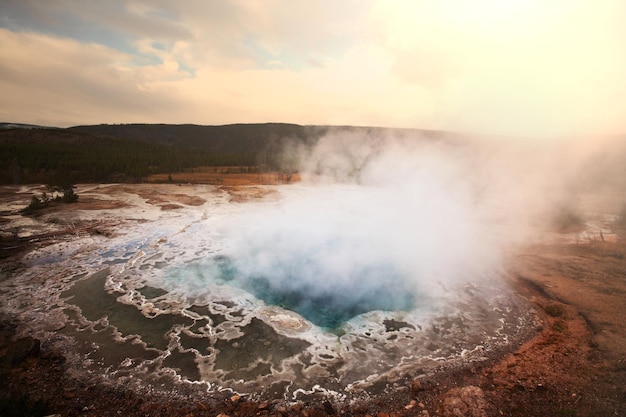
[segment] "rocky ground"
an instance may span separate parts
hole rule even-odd
[[[33,415],[91,416],[114,415],[137,416],[247,416],[255,415],[296,416],[447,416],[626,416],[626,252],[626,241],[622,236],[614,242],[599,240],[568,244],[557,243],[525,245],[509,252],[506,273],[512,284],[542,311],[542,321],[536,334],[524,343],[485,362],[427,378],[416,379],[410,376],[392,392],[367,401],[346,403],[320,401],[289,403],[278,401],[254,402],[242,397],[224,394],[224,398],[208,400],[194,392],[157,393],[128,390],[100,379],[87,380],[73,377],[66,363],[67,352],[51,350],[35,339],[15,337],[19,326],[12,317],[0,316],[0,378],[3,388],[0,393],[0,415]],[[5,230],[0,247],[0,274],[21,269],[21,256],[29,250],[64,239],[70,239],[75,233],[114,233],[114,226],[95,220],[90,222],[57,224],[49,231],[22,237]],[[193,205],[198,201],[153,192],[143,196],[166,211],[180,204]],[[45,210],[86,210],[88,204],[124,205],[120,202],[83,200],[76,205],[50,208]],[[234,190],[234,198],[242,198],[241,190]]]

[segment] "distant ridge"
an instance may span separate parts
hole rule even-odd
[[[182,124],[178,125],[168,124],[109,124],[77,126],[66,129],[71,131],[111,137],[121,139],[210,151],[231,153],[252,152],[257,153],[265,149],[270,145],[286,140],[304,142],[311,140],[317,140],[322,132],[320,128],[283,123],[264,123],[260,124],[237,124],[214,126],[208,125]]]
[[[1,122],[0,123],[0,129],[57,129],[54,127],[44,126],[28,124],[19,123]]]
[[[312,148],[323,136],[347,134],[366,137],[395,137],[418,138],[430,140],[448,140],[463,136],[440,131],[375,127],[301,125],[285,123],[261,123],[206,126],[191,124],[108,124],[77,126],[66,128],[55,128],[17,123],[0,123],[0,184],[49,183],[53,177],[63,177],[72,182],[138,182],[153,174],[171,174],[199,167],[245,167],[247,173],[269,170],[294,171],[293,162],[285,158],[284,150],[293,147]]]
[[[108,124],[77,126],[67,129],[72,131],[112,137],[129,140],[136,140],[173,146],[180,146],[193,149],[224,152],[259,152],[269,150],[273,151],[287,142],[311,145],[327,134],[349,132],[370,135],[418,136],[430,138],[438,138],[458,136],[449,132],[431,130],[353,126],[303,125],[284,123],[247,123],[222,125],[170,124]]]

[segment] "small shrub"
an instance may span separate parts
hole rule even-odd
[[[621,209],[616,220],[617,225],[622,228],[626,228],[626,204],[624,204]]]
[[[77,201],[78,199],[78,195],[74,192],[72,188],[67,188],[69,189],[64,190],[63,196],[61,197],[61,201],[65,203],[73,203]]]
[[[32,196],[31,200],[29,204],[26,209],[29,210],[36,210],[45,207],[45,206],[44,202],[35,196]]]
[[[32,196],[31,200],[28,206],[21,210],[22,213],[26,214],[30,214],[36,211],[44,208],[48,206],[49,204],[49,200],[44,200],[39,198],[35,196]]]
[[[21,210],[22,213],[27,214],[31,214],[38,210],[42,209],[51,205],[51,204],[64,203],[74,203],[78,201],[78,195],[74,191],[72,186],[66,186],[68,187],[53,189],[53,192],[62,192],[62,195],[58,195],[54,198],[50,198],[45,192],[41,194],[40,198],[36,196],[32,196],[31,200],[28,206]]]

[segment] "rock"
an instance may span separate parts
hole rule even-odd
[[[258,406],[258,409],[261,410],[265,410],[269,408],[271,403],[270,402],[269,400],[266,400]]]
[[[448,391],[445,395],[443,401],[443,417],[487,417],[487,404],[483,390],[475,386],[467,386],[460,388],[455,388]]]
[[[414,379],[411,385],[411,390],[414,395],[421,391],[425,390],[424,389],[420,381],[416,379],[415,381]]]
[[[72,399],[76,397],[76,394],[74,392],[70,391],[66,391],[63,395],[66,399]]]
[[[414,379],[416,380],[413,380],[410,387],[412,395],[416,397],[421,393],[425,391],[432,391],[436,388],[435,387],[432,382],[430,382],[427,380]]]

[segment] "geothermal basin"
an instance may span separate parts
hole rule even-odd
[[[24,322],[23,332],[67,352],[77,377],[98,378],[138,389],[174,390],[183,383],[210,393],[231,392],[256,398],[295,400],[313,395],[338,398],[375,395],[392,388],[396,382],[478,362],[522,339],[536,321],[534,310],[508,286],[487,252],[467,247],[468,236],[477,236],[459,212],[422,211],[422,220],[405,214],[416,207],[389,210],[398,205],[383,190],[355,185],[312,186],[296,184],[227,189],[210,186],[141,185],[133,186],[106,185],[78,187],[83,210],[53,211],[32,219],[10,218],[19,234],[35,233],[36,227],[53,228],[70,223],[100,225],[96,233],[82,233],[33,250],[23,258],[26,268],[2,281],[3,310]],[[18,193],[27,200],[38,188],[23,187]]]

